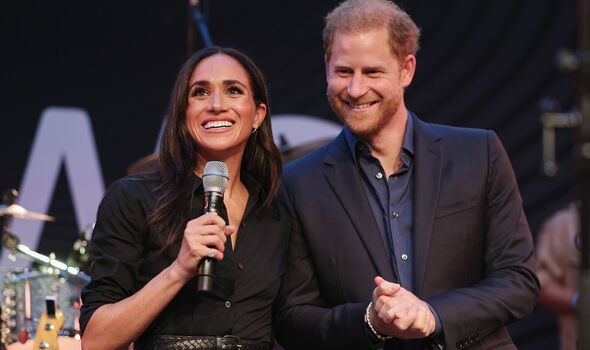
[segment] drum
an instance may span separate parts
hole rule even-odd
[[[8,274],[5,278],[3,292],[2,319],[3,323],[2,336],[4,344],[8,344],[7,349],[16,349],[24,343],[30,343],[35,337],[39,321],[46,310],[46,297],[54,297],[60,310],[64,317],[64,324],[59,334],[58,344],[65,344],[60,350],[80,349],[79,338],[79,331],[80,299],[81,291],[86,282],[74,276],[65,276],[53,274],[49,269],[48,272],[33,271]]]

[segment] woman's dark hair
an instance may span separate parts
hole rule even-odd
[[[186,125],[186,109],[187,111],[190,78],[196,66],[205,58],[218,54],[226,55],[235,59],[247,72],[256,107],[263,103],[267,106],[266,115],[261,125],[248,139],[241,164],[241,170],[247,173],[261,184],[261,192],[259,196],[259,204],[263,207],[269,207],[277,194],[280,182],[282,165],[280,154],[273,140],[270,116],[269,98],[265,79],[262,73],[252,60],[243,53],[233,48],[212,47],[198,51],[186,61],[180,70],[171,95],[167,120],[160,145],[159,157],[160,173],[163,181],[157,190],[159,197],[154,210],[148,217],[145,225],[146,229],[152,226],[159,232],[163,232],[165,241],[162,251],[167,250],[182,234],[190,214],[190,202],[186,200],[192,190],[187,184],[197,164],[197,147]]]

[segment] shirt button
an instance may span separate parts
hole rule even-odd
[[[238,268],[239,270],[243,270],[244,269],[244,265],[242,263],[238,263]]]
[[[399,216],[399,212],[395,211],[392,213],[393,218],[398,218]]]
[[[405,261],[408,259],[408,255],[404,253],[401,255],[401,259]]]
[[[231,301],[227,300],[226,302],[225,300],[224,306],[227,308],[231,308]]]
[[[379,172],[375,175],[377,179],[382,179],[383,175],[381,172]]]

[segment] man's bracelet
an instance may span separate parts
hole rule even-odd
[[[377,332],[373,326],[370,321],[369,314],[370,310],[372,306],[372,300],[367,306],[364,318],[365,323],[371,331],[372,335],[380,341],[385,341],[392,338],[391,336],[383,335]]]
[[[579,293],[580,292],[576,291],[573,296],[571,301],[571,305],[572,309],[576,310],[579,294]]]

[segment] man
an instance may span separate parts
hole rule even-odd
[[[538,275],[541,285],[541,292],[538,301],[555,312],[559,323],[560,333],[560,350],[576,350],[578,340],[578,325],[575,310],[575,306],[577,299],[577,294],[580,263],[579,239],[580,225],[579,209],[577,203],[572,203],[566,208],[559,210],[544,222],[538,235],[537,244],[537,267]]]
[[[324,37],[328,100],[345,125],[343,132],[331,143],[285,167],[282,197],[295,223],[287,271],[283,283],[276,321],[278,342],[288,349],[361,349],[375,347],[390,349],[421,349],[430,347],[488,349],[515,349],[505,325],[530,313],[534,306],[539,287],[534,271],[533,244],[510,162],[497,136],[491,131],[464,129],[425,123],[405,109],[404,90],[411,83],[415,70],[419,31],[408,15],[391,2],[384,0],[348,0],[327,15]]]

